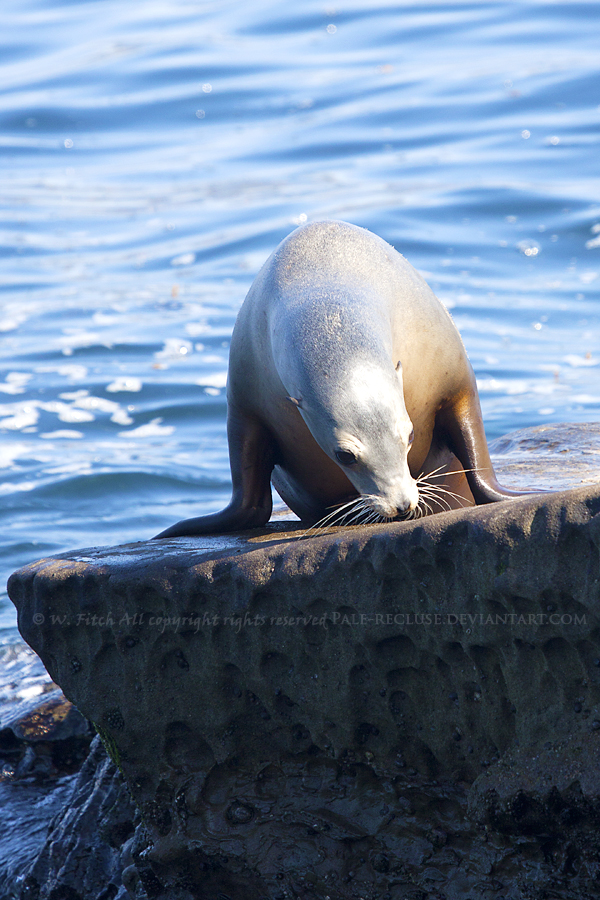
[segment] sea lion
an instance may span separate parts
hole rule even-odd
[[[499,486],[489,457],[474,374],[459,334],[448,312],[416,270],[391,246],[367,230],[343,222],[327,221],[300,226],[279,245],[257,276],[239,312],[232,336],[227,389],[228,435],[233,492],[229,505],[222,512],[181,521],[159,534],[158,538],[226,532],[264,526],[272,512],[271,482],[287,505],[305,522],[372,522],[419,516],[472,503],[482,504],[522,495]]]

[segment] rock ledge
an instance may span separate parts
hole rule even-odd
[[[232,898],[400,898],[432,866],[447,877],[450,851],[436,831],[431,785],[437,783],[466,838],[466,790],[478,779],[472,799],[473,816],[483,824],[504,821],[511,808],[493,773],[514,752],[531,758],[546,745],[560,747],[573,738],[595,747],[600,741],[600,489],[589,487],[439,515],[416,522],[339,530],[302,540],[294,522],[232,537],[164,541],[74,552],[26,566],[11,577],[8,591],[19,612],[19,628],[68,697],[95,724],[142,814],[144,833],[135,858],[138,896],[188,898],[223,895]],[[455,880],[457,898],[485,876],[476,873]],[[453,851],[455,870],[461,861],[460,840]]]

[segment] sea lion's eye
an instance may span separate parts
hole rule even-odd
[[[412,429],[408,439],[408,444],[409,446],[413,443],[414,439],[414,429]]]
[[[355,455],[351,451],[345,450],[339,450],[335,452],[335,454],[337,459],[342,465],[347,466],[351,466],[355,464],[357,460]]]

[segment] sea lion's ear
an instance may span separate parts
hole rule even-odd
[[[300,398],[295,398],[291,396],[288,396],[287,399],[289,401],[295,406],[300,409],[302,408],[302,399]]]
[[[396,372],[401,373],[402,371],[402,365],[401,360],[398,360],[398,361],[395,368]]]

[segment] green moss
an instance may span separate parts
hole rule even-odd
[[[92,721],[93,726],[100,737],[103,744],[110,758],[120,771],[124,775],[121,763],[121,757],[116,743],[109,733],[98,724]]]

